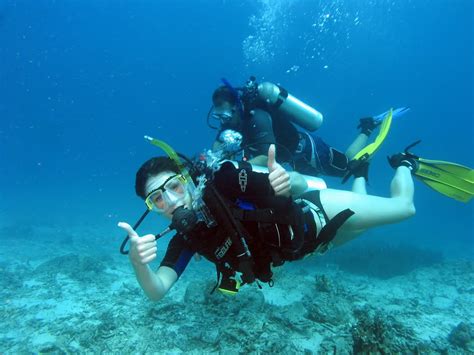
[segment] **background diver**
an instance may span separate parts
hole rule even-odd
[[[292,176],[276,161],[275,145],[270,145],[267,155],[268,174],[252,172],[252,165],[245,162],[220,161],[216,168],[200,170],[201,176],[192,178],[171,149],[165,150],[169,156],[153,158],[144,163],[137,172],[135,187],[137,195],[144,199],[147,209],[145,213],[135,225],[135,229],[125,222],[118,223],[128,234],[120,250],[130,238],[129,258],[141,287],[150,299],[156,301],[164,297],[186,268],[193,254],[198,253],[216,265],[219,288],[222,292],[234,294],[242,284],[250,284],[256,281],[272,283],[272,267],[279,266],[285,262],[297,260],[315,252],[322,254],[333,246],[337,247],[353,239],[368,228],[401,221],[415,214],[413,199],[414,191],[412,174],[439,192],[457,199],[463,194],[465,203],[474,195],[474,170],[453,163],[427,160],[418,157],[406,150],[389,158],[389,163],[396,170],[391,185],[391,194],[389,198],[367,195],[365,188],[366,180],[362,177],[355,177],[352,192],[332,189],[308,191],[304,176],[294,172]],[[135,230],[151,209],[172,221],[164,233],[174,229],[178,232],[170,240],[164,257],[156,273],[148,266],[157,256],[156,240],[160,235],[149,234],[140,236]],[[195,181],[199,181],[200,195],[196,193]],[[202,208],[206,213],[197,213]]]
[[[243,88],[235,88],[223,78],[224,85],[216,89],[212,96],[213,105],[208,115],[208,125],[219,130],[212,149],[217,150],[224,144],[229,136],[229,130],[237,131],[241,134],[243,154],[247,160],[259,165],[265,165],[268,148],[270,144],[276,144],[280,161],[293,163],[293,168],[300,173],[316,176],[323,175],[341,177],[347,175],[354,167],[349,164],[366,145],[370,135],[382,122],[388,112],[372,117],[361,118],[358,126],[360,133],[344,153],[330,146],[319,137],[313,133],[322,124],[323,116],[318,111],[302,102],[287,92],[284,88],[268,82],[257,84],[255,77],[251,77]],[[400,116],[410,109],[402,107],[393,111],[393,117]],[[210,119],[218,121],[219,127],[211,125]],[[297,130],[295,124],[302,128]]]

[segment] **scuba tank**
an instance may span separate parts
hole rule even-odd
[[[259,99],[278,111],[283,116],[299,126],[308,130],[309,131],[316,131],[321,126],[323,119],[323,115],[313,108],[288,93],[288,91],[282,87],[269,82],[265,82],[258,84],[256,91]]]
[[[237,103],[237,108],[241,116],[245,110],[251,110],[254,108],[261,108],[266,109],[262,105],[268,108],[273,109],[284,118],[305,129],[312,132],[317,130],[322,124],[323,120],[323,116],[320,112],[291,95],[287,90],[280,86],[269,82],[257,83],[256,76],[251,76],[246,82],[243,87],[235,88],[224,78],[221,80],[226,88],[231,92],[233,97]],[[209,119],[213,118],[213,112],[214,106],[211,106],[207,116],[207,122],[208,126],[214,129],[219,129],[211,124]]]

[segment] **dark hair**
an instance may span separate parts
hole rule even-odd
[[[224,102],[228,102],[233,105],[237,105],[237,99],[235,92],[232,91],[229,87],[225,86],[221,86],[215,90],[212,96],[213,105],[216,106],[220,106]]]
[[[150,159],[144,163],[142,165],[139,169],[136,174],[135,187],[136,194],[143,199],[147,198],[145,189],[146,183],[149,178],[157,175],[163,172],[168,171],[179,173],[180,171],[178,167],[174,161],[168,157],[162,156],[160,157],[155,157]]]

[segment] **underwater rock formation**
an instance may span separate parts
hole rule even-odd
[[[449,342],[454,346],[461,349],[466,351],[471,354],[474,353],[474,328],[473,324],[469,324],[465,322],[461,322],[452,330],[448,337]]]

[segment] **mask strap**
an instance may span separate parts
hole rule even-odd
[[[135,230],[138,228],[150,211],[148,208],[146,210],[134,225],[132,228]],[[130,252],[127,250],[125,250],[125,247],[129,239],[129,238],[128,234],[124,239],[120,247],[120,253],[124,255],[126,255]]]
[[[230,90],[236,102],[237,108],[241,118],[243,118],[243,112],[244,110],[241,98],[239,93],[237,89],[232,86],[229,81],[224,78],[221,78],[221,80],[226,87]]]

